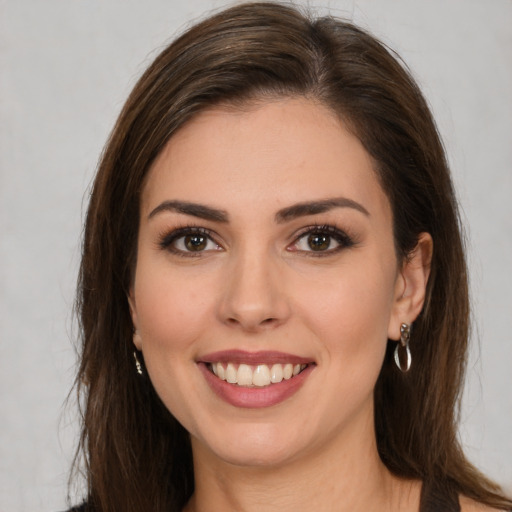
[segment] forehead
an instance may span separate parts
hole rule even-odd
[[[366,204],[369,208],[389,208],[375,172],[373,161],[358,139],[346,129],[339,117],[326,107],[307,99],[281,99],[264,103],[256,103],[243,109],[217,107],[203,111],[184,126],[171,138],[150,169],[143,192],[142,209],[147,212],[161,201],[172,199],[190,200],[224,208],[248,208],[248,203],[259,206],[262,213],[268,209],[274,211],[291,203],[342,195]]]

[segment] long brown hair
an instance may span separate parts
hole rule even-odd
[[[195,489],[189,435],[160,401],[149,380],[136,374],[133,357],[132,326],[127,299],[136,261],[140,195],[148,169],[171,136],[197,113],[219,103],[242,106],[249,101],[280,97],[301,96],[321,102],[337,113],[358,137],[375,162],[375,170],[392,206],[397,257],[407,258],[422,231],[431,233],[435,245],[424,310],[415,323],[411,345],[415,368],[405,375],[396,370],[391,360],[391,342],[375,391],[375,423],[379,454],[393,474],[429,482],[442,481],[454,491],[491,506],[506,507],[512,504],[500,495],[497,487],[477,472],[465,458],[457,439],[458,407],[465,369],[469,324],[467,273],[456,202],[444,152],[432,116],[418,87],[396,57],[373,37],[350,23],[329,17],[314,19],[292,7],[273,3],[253,3],[232,7],[198,23],[164,50],[139,80],[124,107],[104,151],[95,180],[86,219],[77,300],[82,342],[77,389],[82,408],[83,427],[77,461],[82,454],[91,509],[102,511],[181,510]]]

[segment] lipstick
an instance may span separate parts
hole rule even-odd
[[[208,354],[200,358],[197,363],[199,368],[210,387],[222,400],[236,407],[247,408],[262,408],[276,405],[293,396],[301,387],[314,369],[315,364],[312,360],[294,355],[281,352],[271,351],[247,352],[239,350],[230,350]],[[263,369],[265,374],[272,373],[272,382],[268,381],[268,385],[255,378],[256,385],[252,385],[247,378],[247,373],[257,375]],[[238,380],[236,375],[238,367]],[[294,370],[292,374],[291,370],[292,366]]]

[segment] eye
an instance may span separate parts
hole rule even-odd
[[[335,253],[344,248],[353,246],[354,242],[346,233],[333,226],[316,226],[308,229],[299,236],[290,248],[291,251],[296,251],[314,253],[318,253],[318,255],[323,255]]]
[[[206,236],[202,234],[191,234],[179,237],[174,240],[174,246],[177,250],[194,252],[198,252],[215,249],[218,247],[215,243]]]
[[[311,234],[306,234],[300,237],[295,244],[296,249],[302,251],[306,251],[323,252],[331,250],[336,248],[339,246],[339,242],[334,239],[333,236],[327,233],[309,233]]]
[[[203,252],[220,250],[221,248],[213,239],[209,231],[203,228],[188,227],[175,230],[162,237],[160,243],[160,247],[180,255],[189,256],[198,255]]]

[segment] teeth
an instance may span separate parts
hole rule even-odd
[[[225,374],[226,378],[227,383],[233,383],[233,384],[237,382],[237,371],[232,363],[228,363]]]
[[[212,367],[215,367],[217,371],[216,374],[220,379],[225,380],[226,380],[226,372],[223,366],[219,363],[215,364],[217,365],[212,365]]]
[[[249,366],[244,364],[240,364],[238,369],[237,376],[237,384],[241,386],[247,386],[252,385],[253,376],[253,372]]]
[[[282,381],[283,379],[283,369],[282,365],[278,364],[274,364],[271,369],[271,374],[270,378],[272,383],[278,383]]]
[[[272,384],[280,383],[283,380],[288,380],[294,376],[298,375],[302,370],[306,368],[306,364],[298,364],[294,365],[290,363],[284,364],[275,364],[270,367],[263,364],[252,367],[246,364],[239,364],[238,369],[234,363],[228,363],[225,367],[223,363],[217,363],[211,363],[210,368],[212,372],[219,378],[233,384],[246,387],[263,387]]]
[[[267,365],[258,365],[253,373],[252,378],[252,384],[256,386],[268,386],[271,382],[270,371]]]

